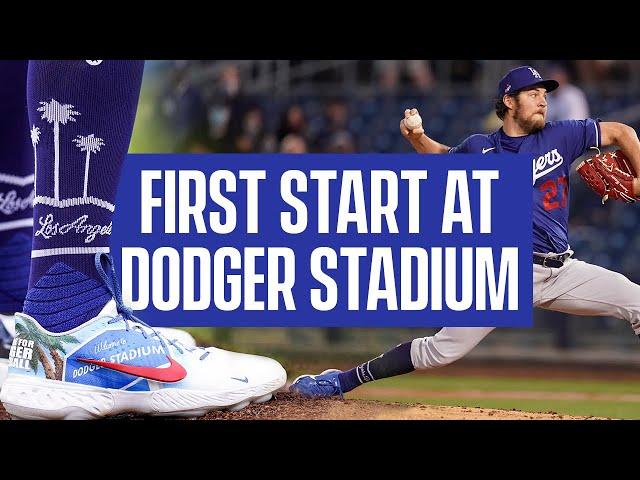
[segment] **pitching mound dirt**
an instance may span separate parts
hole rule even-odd
[[[475,419],[504,420],[538,419],[543,420],[562,420],[595,419],[595,417],[578,417],[558,414],[554,412],[540,413],[532,413],[513,410],[423,405],[425,404],[411,404],[389,403],[366,400],[345,400],[333,399],[305,400],[287,393],[282,392],[277,394],[275,399],[262,405],[252,405],[238,412],[212,412],[205,416],[206,420],[230,419],[253,420],[265,419],[332,420],[364,420],[368,419],[385,420],[467,420]]]
[[[424,405],[425,404],[410,404],[390,403],[368,400],[348,400],[330,399],[310,400],[302,399],[288,393],[279,392],[275,399],[263,404],[250,406],[238,412],[212,412],[198,420],[365,420],[369,419],[384,420],[561,420],[596,419],[596,417],[582,417],[561,415],[554,412],[540,413],[533,413],[514,410]],[[9,416],[0,404],[0,420],[9,420]]]

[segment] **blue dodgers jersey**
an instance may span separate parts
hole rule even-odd
[[[501,129],[489,135],[478,134],[470,136],[459,145],[450,149],[449,153],[527,153],[532,155],[533,173],[533,248],[536,253],[562,253],[568,249],[569,182],[569,170],[572,162],[594,147],[601,147],[601,138],[599,120],[594,119],[548,122],[542,130],[536,133],[520,137],[509,137]]]

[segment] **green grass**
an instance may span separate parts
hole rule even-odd
[[[163,123],[158,117],[157,93],[155,87],[145,85],[141,92],[131,141],[129,149],[129,153],[165,153],[173,151],[174,144],[173,137],[168,126]]]
[[[426,404],[505,409],[508,410],[515,409],[527,412],[554,412],[559,414],[585,416],[591,416],[621,419],[640,419],[640,406],[627,402],[587,401],[559,400],[533,400],[487,399],[443,398],[422,397],[408,398],[391,397],[379,397],[380,400],[403,403],[422,403]],[[359,398],[355,394],[347,398]]]
[[[349,394],[347,398],[374,398],[366,393],[370,387],[376,389],[375,399],[403,403],[424,403],[438,405],[447,405],[488,408],[513,409],[535,412],[555,412],[560,414],[631,419],[640,419],[640,403],[602,400],[564,400],[540,398],[536,399],[483,398],[465,398],[463,390],[500,391],[606,393],[610,394],[633,393],[640,393],[640,382],[593,380],[567,380],[561,379],[466,377],[439,377],[424,375],[410,375],[402,377],[389,378],[366,385]],[[460,392],[460,396],[453,395],[442,398],[430,396],[430,392],[437,391]],[[408,390],[407,394],[398,395],[393,389]],[[384,389],[389,389],[389,394],[384,393]]]
[[[524,378],[461,376],[446,376],[442,375],[434,376],[426,374],[412,374],[408,375],[384,379],[371,384],[376,387],[428,390],[472,390],[495,391],[535,391],[558,392],[605,393],[618,394],[627,393],[640,394],[640,382],[626,381],[611,381],[599,380]]]

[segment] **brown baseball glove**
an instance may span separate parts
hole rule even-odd
[[[617,150],[613,152],[600,153],[580,163],[576,170],[577,172],[587,184],[602,200],[603,205],[609,199],[619,200],[628,203],[633,203],[637,201],[637,197],[634,195],[633,182],[636,174],[631,164],[621,150]]]

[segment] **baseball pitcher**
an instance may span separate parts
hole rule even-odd
[[[406,110],[400,124],[400,131],[418,153],[438,154],[457,153],[526,153],[531,155],[533,164],[533,306],[576,315],[611,316],[626,320],[636,334],[640,334],[640,287],[619,273],[576,259],[568,243],[569,189],[569,173],[572,162],[587,152],[593,152],[594,156],[579,166],[578,173],[603,200],[611,199],[633,203],[640,194],[640,181],[635,172],[640,172],[640,142],[634,129],[624,124],[593,119],[545,122],[547,110],[547,93],[559,87],[555,80],[546,80],[531,66],[522,66],[509,71],[499,83],[495,110],[504,125],[492,134],[474,134],[455,147],[446,146],[425,135],[417,109]],[[318,375],[301,375],[290,386],[291,391],[306,397],[340,396],[364,383],[421,369],[442,367],[461,358],[474,348],[494,327],[445,327],[434,335],[413,340],[399,345],[387,352],[348,371],[328,370]],[[614,145],[619,146],[619,151],[600,155],[599,148]]]

